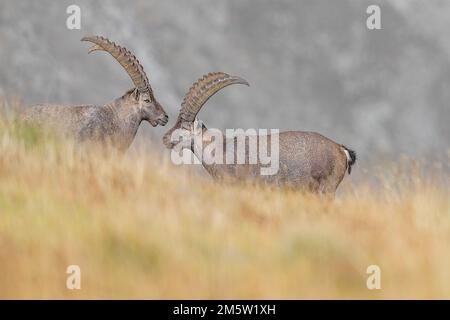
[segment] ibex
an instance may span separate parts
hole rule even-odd
[[[167,115],[155,97],[145,72],[137,58],[128,50],[101,36],[85,36],[80,41],[88,41],[95,44],[89,49],[89,53],[99,50],[105,51],[112,55],[121,65],[131,78],[136,87],[128,91],[122,96],[102,106],[90,105],[38,105],[28,108],[22,115],[22,119],[27,122],[43,125],[49,125],[73,136],[77,142],[95,142],[108,143],[122,151],[128,149],[132,142],[142,121],[147,120],[154,127],[158,125],[164,126],[168,120]]]
[[[259,161],[255,164],[227,164],[225,160],[220,164],[215,163],[211,164],[205,162],[202,152],[211,142],[206,126],[202,124],[200,130],[196,128],[196,118],[199,111],[209,98],[221,89],[229,85],[236,84],[249,85],[247,81],[239,77],[233,76],[220,72],[206,74],[192,86],[184,98],[176,124],[163,136],[163,142],[167,148],[172,149],[177,145],[183,149],[188,148],[200,159],[207,172],[216,180],[220,180],[226,177],[236,178],[240,180],[252,179],[319,193],[334,195],[347,170],[350,175],[352,165],[357,161],[355,152],[317,133],[312,132],[292,131],[278,133],[279,151],[279,161],[278,172],[273,175],[260,175],[262,166]],[[227,151],[227,145],[232,144],[233,156],[237,158],[237,137],[223,139],[223,156]],[[184,130],[184,139],[180,142],[176,142],[175,134],[177,129]],[[245,158],[249,159],[248,144],[246,140]],[[256,137],[257,141],[261,141],[261,135]]]

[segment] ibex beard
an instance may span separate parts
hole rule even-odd
[[[271,176],[277,174],[279,170],[279,129],[270,129],[270,135],[267,129],[225,129],[225,137],[221,130],[212,128],[206,129],[201,120],[196,120],[193,124],[192,130],[180,128],[172,131],[170,141],[174,146],[171,152],[171,160],[175,165],[188,164],[227,165],[239,165],[236,169],[247,170],[262,176]],[[195,151],[188,153],[188,149]]]

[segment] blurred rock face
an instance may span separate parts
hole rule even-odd
[[[87,54],[88,46],[78,41],[84,34],[102,34],[133,51],[145,68],[157,97],[169,113],[173,122],[184,94],[193,82],[204,73],[220,70],[246,78],[251,84],[250,88],[235,87],[225,89],[209,102],[198,116],[211,127],[226,128],[273,128],[317,131],[358,151],[361,157],[368,159],[382,154],[393,157],[403,152],[412,156],[445,156],[450,146],[450,39],[445,31],[449,26],[450,5],[438,0],[382,2],[382,30],[370,31],[366,29],[366,9],[371,1],[295,0],[274,1],[268,0],[194,1],[75,1],[82,9],[82,27],[80,31],[68,30],[65,25],[67,7],[74,1],[22,1],[0,0],[0,95],[22,97],[26,103],[53,102],[101,104],[119,96],[132,86],[126,74],[113,58],[104,53]],[[141,135],[160,135],[165,129],[153,130],[142,130]]]

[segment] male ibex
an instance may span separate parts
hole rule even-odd
[[[262,166],[260,162],[253,164],[226,164],[226,160],[219,163],[206,163],[202,152],[211,142],[210,138],[207,133],[207,127],[203,125],[198,131],[195,122],[198,113],[207,100],[219,90],[229,85],[236,84],[249,84],[244,79],[219,72],[205,75],[192,86],[184,98],[176,124],[164,135],[163,142],[167,148],[172,149],[177,145],[175,141],[175,130],[179,129],[184,130],[184,139],[178,144],[182,148],[188,148],[201,160],[204,167],[213,178],[220,179],[227,177],[242,179],[254,179],[266,182],[278,184],[325,194],[334,194],[346,171],[350,174],[352,165],[357,161],[355,152],[317,133],[296,131],[282,132],[278,134],[279,152],[279,161],[278,172],[273,175],[262,176],[260,170]],[[223,139],[223,156],[227,151],[227,145],[232,144],[233,157],[237,159],[237,137]],[[249,160],[248,144],[246,140],[245,157]],[[259,145],[262,135],[256,137]]]
[[[101,36],[86,36],[80,40],[92,42],[94,46],[89,49],[89,53],[98,50],[102,50],[111,54],[122,66],[131,78],[136,87],[128,91],[122,96],[102,106],[88,105],[38,105],[28,108],[22,115],[22,119],[27,122],[48,125],[71,135],[79,142],[95,142],[110,143],[120,150],[125,151],[131,144],[142,121],[147,120],[152,126],[165,125],[168,120],[168,116],[155,98],[147,76],[137,58],[128,50]]]

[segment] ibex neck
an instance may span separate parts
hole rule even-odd
[[[127,98],[127,96],[124,96],[113,101],[104,106],[109,109],[114,113],[116,122],[114,126],[116,129],[114,140],[123,148],[126,149],[130,146],[134,139],[138,129],[142,121],[142,117],[138,105],[134,102]]]
[[[222,168],[223,170],[223,164],[225,164],[225,155],[226,145],[225,138],[222,142],[223,154],[222,164],[206,160],[204,151],[207,146],[212,143],[211,139],[205,137],[205,133],[207,130],[206,126],[203,126],[202,135],[201,140],[201,145],[193,143],[191,145],[191,150],[195,155],[199,159],[201,159],[202,165],[205,169],[212,177],[217,178],[219,177]]]

